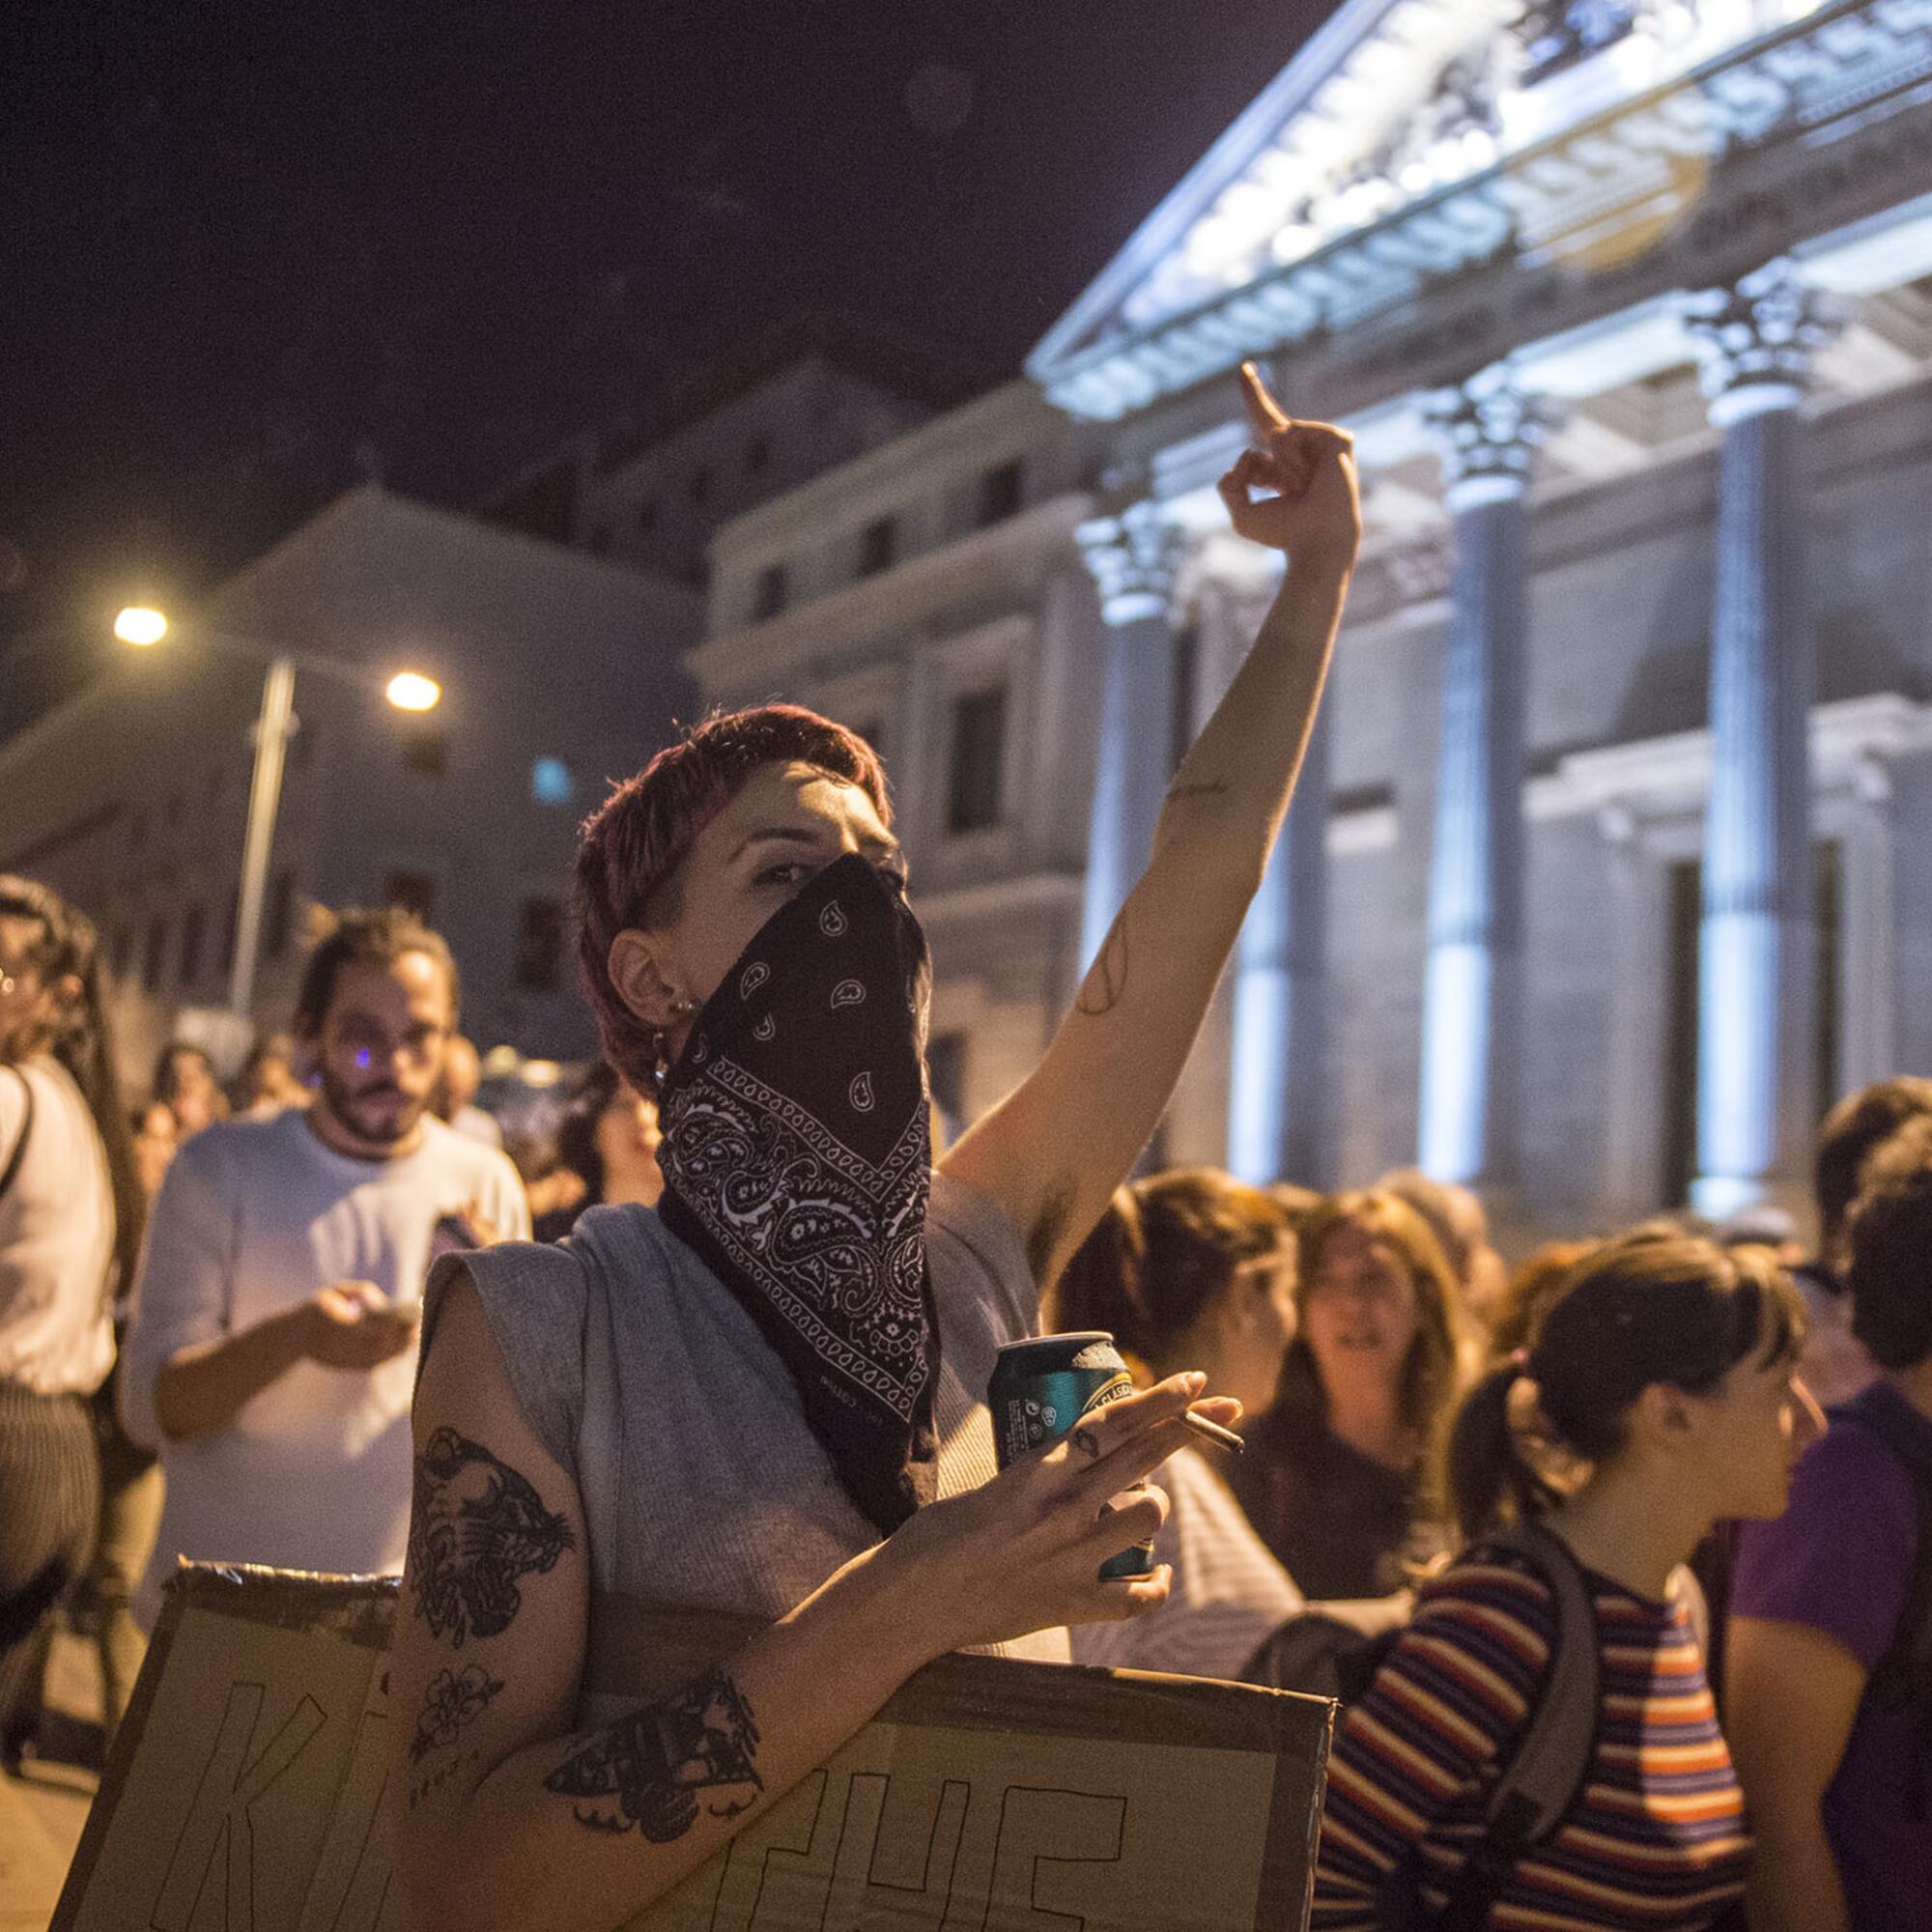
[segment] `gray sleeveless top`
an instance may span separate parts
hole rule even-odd
[[[781,1616],[849,1558],[879,1541],[875,1528],[850,1499],[808,1424],[791,1376],[730,1292],[647,1208],[624,1207],[588,1209],[566,1243],[510,1243],[440,1262],[425,1294],[425,1353],[442,1294],[463,1270],[472,1279],[518,1400],[539,1441],[577,1481],[588,1527],[593,1589],[695,1607]],[[999,1345],[1034,1333],[1038,1299],[1021,1240],[993,1202],[935,1171],[927,1218],[928,1257],[941,1332],[938,1495],[953,1495],[991,1480],[997,1465],[986,1390]],[[1001,1647],[1007,1653],[1059,1662],[1069,1657],[1065,1630]]]

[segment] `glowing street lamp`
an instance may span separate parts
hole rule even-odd
[[[405,712],[423,713],[433,709],[440,701],[441,694],[440,685],[433,679],[413,671],[404,671],[393,676],[385,686],[384,695],[390,705]]]
[[[251,639],[195,631],[191,640],[266,666],[262,704],[255,733],[255,753],[237,907],[236,937],[229,998],[230,1010],[246,1023],[250,1018],[269,865],[292,722],[295,676],[298,665],[367,690],[374,680],[358,667],[320,654],[298,652]],[[387,702],[401,711],[423,714],[440,701],[440,685],[421,673],[403,670],[380,687]],[[171,626],[165,613],[148,607],[128,607],[119,613],[113,627],[116,639],[139,649],[154,646],[169,636]]]
[[[113,628],[114,636],[121,641],[136,647],[147,647],[157,643],[165,638],[170,627],[165,613],[152,608],[135,606],[123,609],[116,617]]]

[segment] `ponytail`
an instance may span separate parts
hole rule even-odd
[[[1513,1411],[1517,1406],[1512,1397],[1526,1372],[1520,1356],[1492,1368],[1471,1388],[1459,1408],[1444,1444],[1441,1485],[1463,1541],[1473,1541],[1492,1529],[1541,1513],[1557,1499],[1558,1491],[1523,1460]]]

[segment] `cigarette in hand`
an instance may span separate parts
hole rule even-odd
[[[1245,1453],[1245,1444],[1241,1435],[1191,1411],[1183,1413],[1181,1420],[1184,1425],[1198,1435],[1236,1455]]]

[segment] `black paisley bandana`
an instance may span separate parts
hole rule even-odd
[[[761,928],[701,1011],[661,1094],[663,1222],[708,1264],[753,1317],[796,1381],[808,1420],[858,1507],[886,1534],[935,1494],[938,1333],[924,1246],[930,1154],[924,1058],[929,974],[925,943],[916,917],[866,859],[850,854],[821,871]]]

